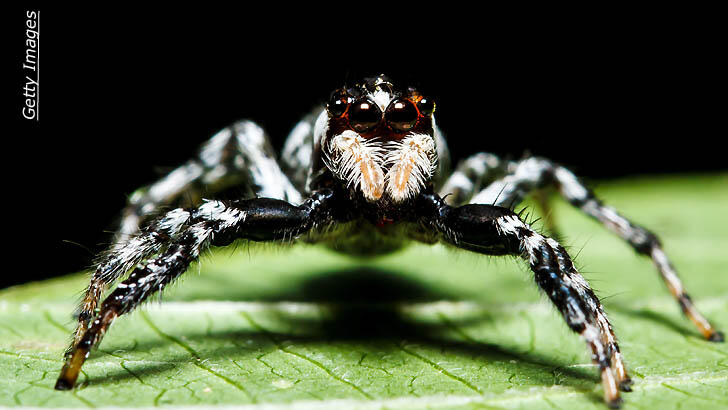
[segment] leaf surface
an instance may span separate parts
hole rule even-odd
[[[87,279],[85,273],[7,289],[0,294],[0,406],[79,407],[122,407],[247,405],[250,409],[289,408],[333,409],[436,408],[604,408],[600,383],[583,342],[568,329],[545,297],[540,296],[525,264],[514,259],[478,256],[436,246],[413,246],[404,251],[378,259],[356,260],[315,246],[277,247],[241,244],[210,252],[159,300],[117,321],[84,367],[79,389],[66,393],[52,390],[73,325],[72,312]],[[634,392],[625,394],[625,408],[728,408],[728,347],[702,340],[670,297],[649,260],[637,256],[630,247],[558,198],[553,212],[571,254],[606,306],[635,382]],[[728,175],[636,179],[603,184],[594,191],[622,214],[658,233],[697,306],[722,330],[728,330],[728,282],[725,275],[728,245]]]

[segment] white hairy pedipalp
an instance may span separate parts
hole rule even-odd
[[[390,142],[387,156],[384,165],[390,167],[386,177],[387,192],[395,202],[401,202],[417,194],[431,177],[436,169],[437,159],[434,140],[428,134],[412,134],[399,141]]]
[[[386,191],[394,202],[402,202],[416,195],[424,186],[434,173],[437,163],[437,156],[434,140],[427,134],[411,134],[401,140],[387,142],[376,139],[367,140],[354,131],[347,130],[332,139],[327,151],[327,164],[341,178],[346,181],[348,186],[359,187],[368,201],[377,201]]]
[[[346,181],[349,186],[359,186],[367,200],[376,201],[381,197],[384,191],[384,175],[382,168],[384,147],[375,140],[367,140],[354,131],[348,130],[334,137],[329,146],[328,158],[329,166],[338,176]]]

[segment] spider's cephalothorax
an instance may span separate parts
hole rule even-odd
[[[553,187],[569,202],[629,243],[638,253],[650,257],[680,308],[708,341],[723,341],[723,337],[693,304],[656,236],[602,203],[571,171],[544,158],[527,158],[520,161],[505,161],[492,154],[477,153],[461,161],[453,173],[446,174],[449,152],[433,117],[434,103],[413,89],[398,89],[382,75],[356,85],[335,90],[327,104],[299,122],[288,137],[278,162],[262,129],[251,121],[240,121],[214,135],[200,150],[198,156],[131,196],[112,246],[100,259],[79,309],[78,324],[55,388],[61,390],[72,388],[91,349],[97,345],[116,318],[129,312],[182,275],[208,246],[226,246],[235,240],[320,242],[350,254],[371,255],[393,251],[409,241],[443,244],[483,254],[521,256],[530,266],[535,280],[561,314],[569,327],[584,339],[601,378],[606,402],[611,406],[620,405],[620,391],[630,391],[631,383],[613,330],[600,301],[573,264],[567,251],[555,240],[536,232],[511,209],[533,191]],[[236,200],[200,199],[221,194],[230,188],[242,194]],[[115,289],[99,304],[106,290],[121,279]],[[160,210],[172,206],[177,208],[162,214]]]
[[[434,103],[411,87],[405,90],[397,89],[390,80],[383,76],[378,76],[351,87],[344,87],[333,92],[325,110],[317,122],[314,134],[320,150],[320,159],[337,179],[344,182],[368,201],[373,202],[384,199],[394,203],[401,203],[416,196],[431,180],[437,167],[438,156],[433,117]],[[314,164],[319,170],[322,164]]]

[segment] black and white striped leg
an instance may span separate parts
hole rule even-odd
[[[194,210],[173,210],[159,221],[168,221],[173,219],[179,223],[175,230],[159,231],[158,236],[166,238],[158,244],[160,252],[144,264],[137,266],[127,279],[120,283],[101,305],[98,313],[87,328],[81,331],[66,354],[66,360],[55,387],[60,390],[67,390],[74,386],[82,366],[91,349],[97,345],[115,318],[131,311],[151,295],[160,291],[186,271],[190,264],[197,259],[201,252],[209,246],[224,246],[237,239],[247,239],[257,241],[270,241],[294,238],[306,232],[315,225],[326,225],[334,222],[337,210],[332,204],[335,199],[332,191],[321,191],[313,194],[311,198],[299,206],[277,199],[259,198],[232,202],[208,201]],[[132,253],[139,251],[135,248],[127,250]],[[160,222],[151,226],[159,226]],[[127,243],[127,247],[135,246]]]
[[[656,235],[644,228],[629,221],[612,208],[604,205],[571,171],[548,160],[534,157],[520,162],[513,173],[491,184],[472,199],[472,203],[492,204],[509,207],[519,203],[533,190],[554,185],[567,201],[601,223],[607,228],[629,243],[638,253],[650,257],[655,265],[662,279],[686,316],[691,320],[707,340],[719,342],[724,340],[724,334],[720,332],[697,310],[679,278],[675,269],[667,257]]]
[[[619,390],[629,391],[630,381],[611,325],[599,300],[583,277],[576,271],[567,252],[554,240],[543,236],[534,231],[509,209],[496,206],[473,204],[456,207],[450,207],[436,195],[423,195],[418,205],[422,215],[431,215],[422,219],[421,223],[428,225],[440,233],[445,241],[461,248],[485,254],[498,255],[508,254],[519,255],[529,262],[537,283],[561,313],[569,327],[584,338],[592,354],[592,361],[599,366],[606,402],[616,408],[621,402]]]
[[[314,132],[315,124],[319,116],[323,114],[328,118],[324,107],[318,107],[302,118],[294,127],[290,132],[286,139],[281,153],[280,162],[283,170],[288,176],[295,187],[302,193],[307,192],[308,179],[311,168],[313,148],[315,143],[314,138]]]
[[[479,191],[482,187],[503,176],[507,171],[508,166],[512,162],[501,160],[498,156],[488,153],[478,153],[460,161],[457,167],[439,190],[440,197],[441,195],[449,205],[460,205],[468,202],[473,195]]]
[[[100,260],[94,272],[78,309],[78,321],[73,340],[72,346],[78,343],[81,337],[86,331],[95,312],[100,299],[107,288],[139,263],[160,251],[167,242],[177,240],[182,231],[187,227],[192,216],[190,211],[179,208],[166,213],[142,229],[142,232],[122,242],[116,243]]]
[[[166,214],[145,227],[146,219],[157,212],[163,206],[180,206],[180,202],[187,201],[186,206],[197,206],[202,201],[201,195],[213,194],[234,186],[241,198],[250,198],[259,196],[284,200],[296,204],[301,202],[301,196],[278,166],[264,130],[251,121],[240,121],[219,132],[202,146],[197,156],[156,182],[135,192],[123,212],[121,223],[113,244],[94,272],[79,309],[79,323],[75,336],[76,341],[85,330],[104,291],[139,262],[160,250],[161,244],[177,235],[189,216],[187,212],[180,209]]]
[[[136,234],[149,216],[155,214],[161,206],[197,206],[203,196],[212,196],[216,193],[228,188],[235,187],[238,197],[246,198],[259,197],[278,198],[292,203],[301,203],[301,196],[280,168],[275,158],[275,154],[263,129],[251,121],[239,121],[217,133],[201,147],[196,157],[150,185],[139,189],[130,196],[128,204],[123,211],[121,223],[115,239],[116,243],[122,242]]]
[[[510,164],[507,174],[492,182],[470,199],[469,203],[486,204],[511,208],[521,202],[531,193],[535,190],[549,186],[554,183],[554,164],[547,160],[537,157],[533,157]]]

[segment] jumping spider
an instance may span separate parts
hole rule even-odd
[[[327,105],[302,120],[288,136],[279,165],[262,129],[252,122],[243,120],[219,132],[201,148],[197,157],[131,196],[113,244],[97,266],[80,307],[77,328],[55,388],[59,390],[72,389],[91,349],[98,344],[115,318],[127,313],[182,275],[208,246],[225,246],[236,240],[271,241],[290,239],[323,243],[337,251],[366,255],[382,254],[401,248],[411,239],[430,244],[441,243],[488,255],[519,255],[529,263],[537,283],[561,313],[569,327],[584,338],[600,373],[607,405],[620,405],[620,390],[629,392],[631,383],[611,325],[598,298],[573,265],[570,256],[558,242],[536,232],[510,209],[533,190],[554,185],[566,200],[627,241],[639,253],[652,258],[663,281],[684,312],[708,341],[723,341],[723,336],[696,310],[654,234],[629,221],[604,204],[568,170],[541,157],[509,162],[482,152],[463,160],[452,174],[445,175],[449,157],[445,141],[434,120],[435,102],[412,88],[398,88],[384,75],[333,92]],[[196,200],[195,207],[175,209],[152,218],[161,207],[180,203],[182,198],[200,198],[201,193],[214,194],[232,186],[245,192],[241,200]],[[102,293],[131,270],[99,306]]]

